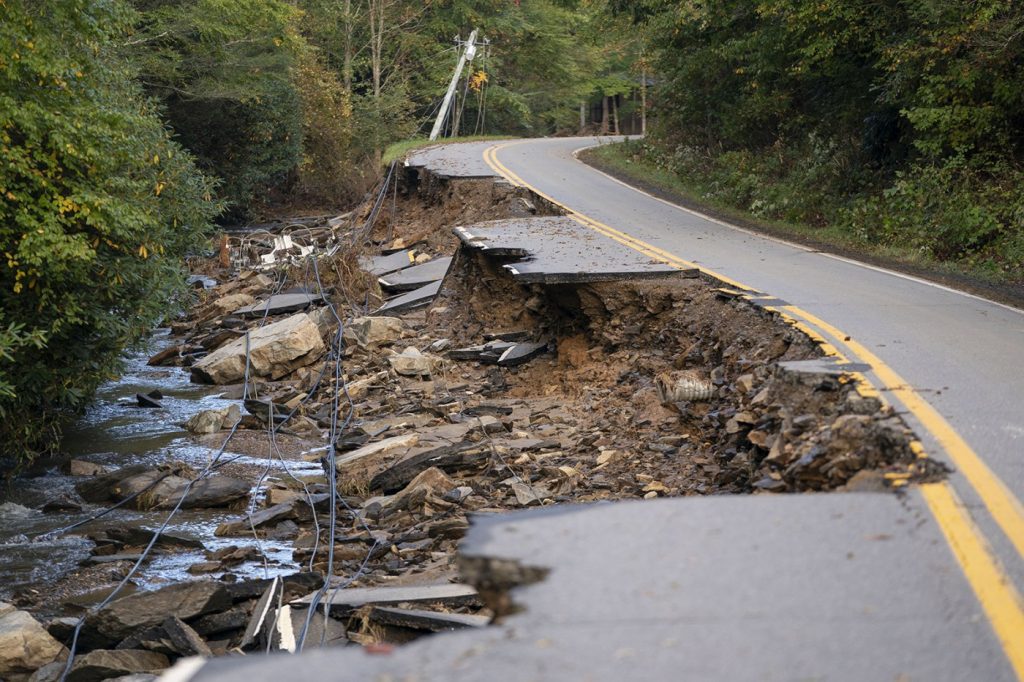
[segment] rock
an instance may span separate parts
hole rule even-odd
[[[82,460],[72,459],[67,463],[67,471],[70,476],[96,476],[108,473],[108,469],[102,465]]]
[[[135,396],[138,406],[142,408],[162,408],[161,402],[151,396],[139,393],[138,392]]]
[[[115,643],[125,638],[134,631],[160,624],[170,615],[186,620],[230,607],[231,601],[223,585],[205,580],[174,584],[154,591],[140,592],[115,600],[87,619],[86,626]]]
[[[377,317],[364,317],[356,318],[345,327],[343,337],[346,342],[353,342],[362,348],[367,348],[388,345],[401,338],[404,328],[404,323],[400,318],[394,317],[379,316]]]
[[[127,466],[109,473],[103,473],[89,480],[76,484],[75,488],[78,493],[85,501],[98,504],[115,499],[113,489],[124,480],[150,472],[156,472],[157,470],[147,465],[140,464]],[[159,472],[165,476],[170,472]]]
[[[252,375],[277,379],[319,358],[325,350],[318,327],[306,313],[299,313],[249,333],[249,356]],[[244,378],[246,366],[246,340],[244,337],[225,345],[195,363],[191,368],[193,379],[207,383],[221,384],[237,382]]]
[[[540,505],[544,499],[550,497],[550,493],[539,486],[532,486],[520,481],[514,481],[511,485],[514,494],[519,504],[523,506]]]
[[[208,657],[212,656],[212,651],[195,630],[175,616],[171,616],[164,620],[162,626],[169,638],[176,652],[182,656],[203,656]]]
[[[430,496],[441,497],[454,488],[456,484],[444,472],[434,466],[417,475],[403,490],[387,498],[377,498],[384,513],[405,509],[417,509],[423,506],[423,502]]]
[[[748,394],[752,391],[755,382],[755,378],[753,374],[743,374],[735,380],[735,385],[738,392],[744,395]]]
[[[71,671],[67,678],[67,682],[95,682],[120,676],[143,673],[153,674],[170,667],[169,659],[164,654],[143,650],[105,650],[101,649],[89,652],[76,658]]]
[[[0,679],[8,679],[16,676],[26,676],[36,670],[56,660],[66,652],[65,648],[39,623],[29,613],[17,609],[11,604],[0,602]]]
[[[193,416],[186,422],[185,427],[189,432],[196,434],[203,434],[214,433],[223,429],[231,428],[241,417],[241,409],[236,405],[231,405],[225,408],[208,410],[200,412]]]
[[[177,345],[166,347],[149,358],[147,364],[151,366],[160,366],[176,364],[180,361],[182,347]]]
[[[440,358],[430,355],[424,355],[414,347],[408,347],[400,354],[392,356],[388,358],[390,365],[395,372],[404,376],[430,376],[435,366],[441,363]]]
[[[842,489],[848,492],[888,492],[890,488],[886,479],[882,472],[874,470],[861,470],[852,476]]]
[[[40,510],[46,513],[59,512],[82,512],[82,506],[76,500],[65,494],[63,494],[55,498],[49,500],[40,507]]]
[[[182,504],[182,508],[219,508],[227,506],[235,501],[245,497],[249,494],[251,487],[247,482],[224,475],[218,475],[202,479],[193,484]],[[176,505],[184,490],[183,486],[174,491],[158,503],[156,507],[161,509],[172,508]]]
[[[229,536],[243,534],[251,534],[253,529],[291,519],[311,518],[312,512],[309,507],[309,501],[315,506],[323,503],[330,498],[330,494],[314,494],[308,501],[304,495],[293,500],[258,511],[249,516],[241,519],[220,524],[215,531],[215,536]]]
[[[208,306],[203,311],[200,319],[208,319],[233,312],[245,306],[251,305],[256,302],[252,295],[244,293],[237,293],[224,296],[214,301]]]

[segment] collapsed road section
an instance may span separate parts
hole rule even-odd
[[[768,606],[793,612],[808,599],[806,590],[768,588],[775,566],[740,559],[761,541],[790,558],[786,567],[825,593],[836,588],[825,546],[787,533],[782,522],[803,517],[814,532],[850,541],[848,555],[878,555],[881,540],[936,545],[934,537],[862,509],[914,509],[895,495],[869,495],[944,475],[942,465],[915,455],[910,432],[900,418],[861,388],[813,342],[772,312],[693,271],[681,271],[650,260],[562,215],[534,215],[543,201],[492,181],[470,180],[472,199],[458,202],[454,220],[446,197],[467,193],[457,180],[418,169],[403,200],[407,212],[375,235],[388,248],[359,261],[394,298],[346,324],[344,392],[351,405],[352,425],[337,441],[334,465],[344,508],[336,510],[346,530],[330,566],[316,547],[331,543],[326,530],[304,534],[302,558],[329,575],[323,599],[310,595],[282,605],[293,624],[318,622],[333,644],[360,643],[364,652],[319,653],[298,666],[310,680],[327,669],[347,669],[355,678],[396,675],[422,679],[522,678],[507,661],[523,660],[529,677],[574,676],[589,679],[621,679],[638,658],[654,661],[655,677],[686,659],[694,672],[711,669],[693,659],[707,641],[672,633],[698,609],[701,618],[722,619],[699,595],[716,593],[747,572],[772,598],[745,586],[725,619]],[[227,661],[190,671],[196,680],[239,678],[253,674],[248,665]],[[900,588],[916,595],[933,587],[905,567],[874,563],[870,571],[901,571]],[[297,650],[274,626],[252,641],[272,649]],[[656,602],[657,627],[618,628],[622,621],[643,622]],[[424,632],[463,630],[394,651]],[[610,500],[647,500],[630,506],[564,506]],[[872,579],[864,565],[851,563],[848,570],[862,584]],[[801,493],[780,508],[767,502],[786,492]],[[478,630],[487,621],[499,622],[501,630]],[[828,618],[828,608],[818,608],[811,618]]]
[[[888,547],[935,543],[935,529],[919,529],[915,495],[872,494],[943,476],[943,466],[914,454],[913,435],[896,414],[865,392],[808,337],[754,301],[692,272],[666,267],[574,222],[537,197],[492,178],[461,178],[414,167],[407,169],[396,214],[380,217],[371,207],[343,219],[285,226],[227,242],[221,261],[204,267],[224,283],[203,291],[189,318],[172,324],[172,343],[150,363],[186,367],[195,381],[219,386],[239,407],[197,413],[188,426],[196,441],[218,451],[202,470],[167,463],[186,495],[205,489],[208,471],[254,476],[231,497],[235,515],[216,526],[216,538],[256,541],[253,549],[212,552],[188,567],[194,581],[107,598],[81,615],[62,615],[46,626],[57,653],[70,644],[40,679],[92,679],[157,671],[180,658],[191,660],[171,675],[209,680],[260,676],[320,677],[324,668],[351,670],[353,679],[421,671],[424,679],[520,678],[502,664],[521,659],[528,677],[651,678],[685,661],[699,672],[698,653],[714,642],[750,637],[749,651],[778,666],[760,643],[773,613],[795,614],[810,599],[883,570],[910,603],[944,580],[897,561],[875,562]],[[150,504],[150,488],[125,482],[138,473],[129,467],[81,484],[135,504]],[[878,607],[888,615],[900,600],[858,602],[845,587],[822,603],[849,620]],[[227,658],[198,667],[189,657],[303,650],[337,648],[294,661]],[[829,608],[809,609],[814,641],[824,649]],[[291,561],[260,555],[261,542],[290,543]],[[238,561],[262,563],[263,580],[239,580]],[[895,522],[864,509],[901,510]],[[793,522],[812,531],[810,541],[791,532]],[[723,590],[733,595],[716,610],[710,602]],[[706,634],[671,635],[686,623]],[[914,610],[912,625],[935,614]],[[855,628],[868,642],[869,622]],[[734,629],[737,617],[753,629]]]

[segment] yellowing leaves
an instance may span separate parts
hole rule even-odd
[[[161,192],[162,192],[166,185],[165,183],[161,182],[157,182],[155,186],[155,194],[156,196],[160,196]]]
[[[149,251],[144,244],[139,246],[138,251],[138,255],[144,259],[149,257]]]

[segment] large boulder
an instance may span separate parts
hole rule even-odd
[[[193,415],[185,424],[185,429],[194,434],[207,434],[230,428],[241,418],[240,408],[236,405],[231,405],[225,408],[205,410]]]
[[[326,349],[317,326],[308,314],[300,313],[253,331],[249,334],[249,352],[252,375],[278,379],[305,365],[309,364],[321,356]],[[194,364],[191,369],[193,380],[204,383],[225,384],[244,380],[246,365],[246,338],[242,337],[219,348]]]
[[[343,337],[346,342],[353,342],[363,348],[375,347],[389,344],[401,338],[404,328],[404,323],[400,318],[383,316],[355,318],[344,327]]]
[[[231,606],[231,600],[223,585],[212,581],[197,581],[171,585],[154,591],[140,592],[115,600],[86,620],[90,631],[112,643],[120,642],[134,631],[158,625],[171,615],[184,621],[209,613],[225,610]]]
[[[63,656],[66,650],[48,631],[28,613],[17,609],[9,604],[0,602],[0,679],[7,680],[26,678],[35,670],[54,661]]]

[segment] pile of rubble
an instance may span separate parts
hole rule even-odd
[[[194,381],[221,385],[241,406],[198,414],[186,425],[199,442],[215,447],[231,433],[230,452],[286,462],[321,462],[322,474],[265,473],[255,482],[219,470],[209,478],[172,463],[163,468],[97,472],[78,489],[91,502],[124,502],[158,508],[172,506],[187,492],[185,504],[234,508],[239,514],[218,527],[217,536],[289,540],[302,573],[265,580],[237,580],[231,566],[262,557],[250,549],[231,547],[209,553],[189,571],[214,577],[120,597],[85,619],[70,680],[88,680],[156,671],[180,656],[283,650],[323,645],[400,643],[430,632],[483,625],[506,609],[490,597],[485,608],[474,586],[458,585],[457,544],[475,515],[555,504],[686,495],[879,489],[942,474],[911,450],[912,435],[900,419],[858,388],[808,339],[773,314],[702,279],[657,271],[658,279],[525,281],[503,256],[466,244],[455,253],[418,253],[400,236],[383,255],[365,255],[356,277],[353,253],[321,255],[314,284],[307,265],[285,270],[251,269],[204,291],[187,319],[173,323],[174,344],[151,359],[151,364],[188,366]],[[47,662],[32,680],[56,679],[74,618],[29,627],[38,638],[12,663],[0,656],[0,678],[21,679]],[[96,557],[137,558],[148,539],[109,531],[93,535]],[[0,605],[0,639],[8,618],[21,625],[29,615]],[[173,551],[188,540],[165,535],[157,550]],[[292,248],[275,236],[273,255]],[[257,252],[245,264],[268,265]]]

